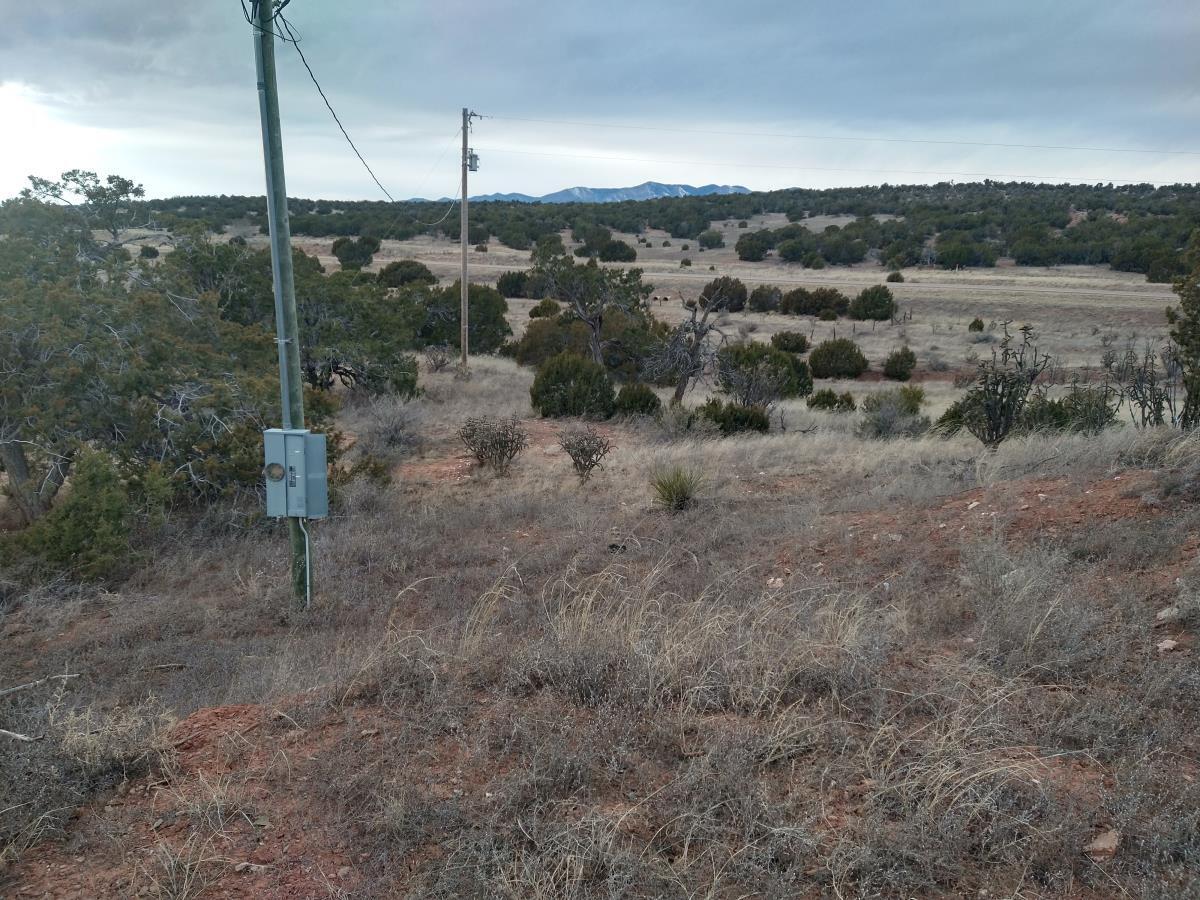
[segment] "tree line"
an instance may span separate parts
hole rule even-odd
[[[1018,265],[1109,264],[1115,269],[1145,274],[1154,281],[1168,281],[1183,274],[1180,250],[1200,221],[1200,189],[1193,185],[1062,185],[988,181],[967,184],[895,185],[817,190],[793,189],[737,195],[718,195],[609,203],[534,204],[499,201],[474,203],[468,240],[474,245],[493,239],[514,249],[530,250],[541,237],[570,229],[578,235],[601,229],[636,234],[657,228],[676,238],[701,240],[715,220],[745,220],[763,213],[785,214],[790,224],[781,229],[751,231],[739,237],[739,255],[750,261],[773,253],[787,261],[808,266],[849,265],[870,257],[892,267],[931,263],[949,268],[993,265],[1000,256],[1012,257]],[[429,233],[459,239],[458,216],[450,216],[436,226],[427,224],[441,218],[447,203],[313,200],[289,200],[293,233],[321,237],[366,237],[401,240]],[[263,197],[225,196],[138,200],[135,205],[144,220],[174,229],[183,221],[197,221],[216,231],[234,222],[254,222],[265,230],[266,212]],[[844,227],[814,231],[793,226],[820,215],[850,215],[856,219]],[[632,261],[627,250],[614,246],[619,261]]]

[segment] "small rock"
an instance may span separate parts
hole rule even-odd
[[[970,502],[967,507],[967,511],[973,510],[980,505],[982,501],[976,500]]]
[[[1157,623],[1164,624],[1172,622],[1179,618],[1179,609],[1177,605],[1171,605],[1159,611],[1155,616]]]
[[[1121,838],[1121,833],[1115,829],[1109,829],[1097,835],[1084,849],[1084,853],[1096,861],[1111,859],[1115,854],[1119,846]]]
[[[1178,645],[1178,641],[1169,638],[1161,641],[1156,645],[1159,652],[1165,653],[1174,650]]]

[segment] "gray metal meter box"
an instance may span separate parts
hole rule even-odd
[[[326,438],[324,434],[314,434],[305,429],[266,429],[264,433],[264,470],[266,489],[267,515],[274,517],[322,518],[328,516],[328,504]]]

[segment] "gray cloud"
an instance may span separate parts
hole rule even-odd
[[[400,196],[452,192],[453,149],[438,169],[463,104],[500,116],[650,124],[666,128],[920,137],[1028,143],[1199,149],[1200,7],[1184,2],[891,2],[853,4],[707,0],[687,4],[522,2],[371,3],[360,5],[293,0],[286,13],[302,35],[305,52],[363,151]],[[95,0],[52,0],[38,4],[1,0],[0,83],[24,85],[63,129],[82,128],[77,146],[33,153],[37,133],[9,137],[28,144],[24,158],[56,159],[75,148],[81,165],[126,172],[144,180],[151,193],[262,191],[250,35],[237,0],[196,4]],[[1193,181],[1200,158],[821,142],[542,125],[497,120],[480,123],[473,140],[491,149],[479,178],[480,190],[543,192],[574,184],[610,184],[636,179],[742,182],[754,187],[933,180],[886,170],[970,171]],[[373,188],[337,134],[291,48],[278,47],[290,190],[310,195],[371,197]],[[598,160],[597,155],[655,162]],[[15,189],[7,171],[0,188]]]

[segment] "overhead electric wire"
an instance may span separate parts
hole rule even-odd
[[[460,185],[454,198],[441,218],[433,222],[426,222],[419,220],[413,220],[419,224],[429,226],[433,226],[440,225],[449,215],[454,208],[460,201],[462,191]]]
[[[288,20],[277,11],[276,18],[286,32],[302,63],[325,105],[345,139],[374,182],[391,202],[396,202],[392,195],[381,182],[354,143],[327,97],[300,47],[300,41],[295,35]]]
[[[897,174],[943,176],[1013,180],[1032,180],[1087,183],[1150,184],[1156,186],[1164,186],[1180,182],[1161,182],[1138,178],[1133,179],[1090,176],[1050,176],[1026,174],[1016,175],[981,172],[961,172],[938,170],[917,170],[831,167],[667,159],[549,152],[486,147],[480,148],[483,152],[626,162],[644,162],[711,167],[752,168],[797,171],[811,171],[844,172],[866,174]]]
[[[799,133],[682,128],[624,123],[610,123],[495,115],[489,115],[495,120],[597,128],[607,128],[687,134],[742,137],[761,137],[838,142],[857,142],[989,147],[1013,149],[1050,150],[1161,155],[1185,155],[1200,156],[1200,151],[1133,148],[1098,147],[957,140],[908,138],[877,136],[845,136]]]
[[[424,188],[433,172],[439,167],[445,158],[447,152],[462,130],[460,125],[456,130],[449,142],[443,145],[442,152],[418,184],[414,192],[414,198],[420,199],[419,194]]]

